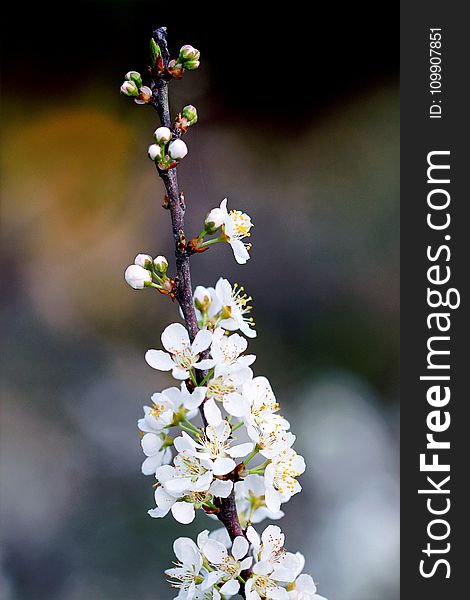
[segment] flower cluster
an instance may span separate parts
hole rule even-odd
[[[149,156],[156,164],[167,188],[168,200],[164,206],[170,210],[174,226],[176,214],[178,227],[175,231],[177,272],[174,280],[168,276],[168,262],[165,257],[139,254],[125,272],[125,280],[134,289],[152,287],[178,301],[187,326],[176,322],[167,326],[161,336],[161,348],[149,349],[144,356],[147,364],[154,369],[172,374],[174,385],[153,394],[138,423],[143,453],[142,474],[154,477],[154,505],[147,513],[157,520],[170,514],[179,523],[190,524],[198,511],[225,524],[226,528],[200,532],[196,541],[181,536],[173,543],[177,561],[166,573],[181,600],[223,600],[239,593],[248,600],[321,600],[312,577],[303,573],[304,557],[299,553],[288,552],[284,546],[284,535],[278,526],[269,524],[259,536],[252,526],[266,519],[277,520],[284,515],[282,508],[301,488],[298,478],[305,470],[305,460],[293,448],[296,437],[290,430],[290,424],[280,413],[280,408],[268,378],[253,373],[256,356],[247,352],[248,340],[257,336],[251,312],[251,299],[240,286],[220,277],[213,287],[198,286],[192,291],[188,275],[190,255],[206,251],[213,244],[222,242],[230,245],[237,263],[243,265],[250,259],[251,244],[243,241],[251,235],[252,222],[250,216],[239,210],[227,210],[227,198],[207,213],[201,233],[186,243],[182,222],[183,200],[169,184],[165,171],[174,168],[187,153],[187,146],[180,138],[197,120],[197,110],[189,104],[177,116],[172,127],[161,126],[154,132],[155,142],[148,149]],[[166,96],[158,94],[171,77],[179,79],[185,70],[195,70],[199,65],[200,52],[188,44],[182,47],[177,58],[169,61],[164,39],[163,51],[152,37],[151,45],[153,88],[164,124],[171,123]],[[144,86],[138,72],[130,71],[120,91],[141,103],[150,101],[153,92]],[[159,29],[155,34],[160,40],[167,30]]]
[[[134,289],[139,290],[145,287],[152,287],[156,289],[161,293],[173,297],[173,292],[175,285],[174,280],[167,276],[168,260],[163,256],[157,256],[154,260],[149,254],[138,254],[135,258],[134,263],[126,268],[124,276],[127,283]]]
[[[123,95],[133,98],[136,104],[146,104],[150,102],[152,98],[152,90],[147,86],[143,86],[142,77],[137,71],[129,71],[125,76],[125,80],[121,86],[120,90]]]
[[[186,537],[178,538],[174,543],[174,552],[178,560],[173,568],[168,569],[164,572],[169,576],[172,586],[178,589],[178,600],[229,598],[238,593],[243,584],[247,600],[271,599],[276,600],[326,600],[316,593],[316,586],[311,576],[302,573],[305,561],[301,553],[292,554],[284,549],[284,535],[278,526],[269,525],[260,536],[250,527],[247,532],[248,537],[238,536],[234,538],[233,543],[225,544],[217,539],[217,532],[210,533],[206,529],[198,535],[196,542]]]

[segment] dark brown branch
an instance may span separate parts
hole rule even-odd
[[[195,337],[199,329],[192,298],[192,290],[189,253],[185,245],[184,219],[185,209],[184,203],[180,198],[176,168],[161,170],[157,168],[158,172],[164,184],[168,198],[168,207],[170,212],[175,245],[176,267],[176,284],[175,297],[181,307],[191,341]],[[159,114],[162,126],[172,129],[172,124],[168,98],[168,81],[164,75],[153,78],[152,86],[154,97],[153,105]],[[236,508],[234,492],[228,498],[220,499],[219,504],[220,509],[217,516],[226,528],[232,540],[239,535],[246,537],[243,529],[240,524]],[[169,58],[166,28],[162,27],[154,31],[154,37],[161,50],[165,68],[168,64]],[[206,425],[204,415],[201,409],[201,415]]]

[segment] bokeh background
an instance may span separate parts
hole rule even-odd
[[[173,110],[195,103],[201,120],[186,136],[190,152],[178,170],[187,201],[187,232],[197,234],[206,212],[228,195],[231,206],[246,210],[254,220],[252,260],[244,267],[237,266],[228,247],[217,247],[193,260],[193,282],[212,286],[221,274],[242,284],[253,295],[258,335],[250,347],[258,356],[255,372],[268,376],[297,437],[296,449],[306,457],[308,468],[301,480],[304,492],[287,503],[283,524],[289,549],[302,551],[323,595],[332,600],[390,600],[398,598],[398,203],[398,4],[385,2],[376,13],[364,4],[283,8],[236,5],[215,8],[129,1],[12,7],[13,15],[4,26],[2,73],[2,237],[3,241],[1,479],[2,547],[0,585],[1,600],[158,600],[174,597],[161,572],[172,560],[171,541],[179,535],[192,535],[211,523],[202,515],[187,528],[169,519],[154,521],[145,514],[153,504],[151,479],[140,475],[141,452],[135,422],[152,393],[168,385],[168,377],[149,368],[142,358],[146,348],[158,346],[161,329],[175,319],[175,305],[150,290],[135,292],[123,282],[123,271],[138,252],[173,255],[167,212],[161,209],[163,188],[145,152],[158,122],[154,112],[118,95],[119,87],[127,69],[145,72],[149,36],[155,25],[168,24],[172,51],[189,42],[202,50],[202,67],[171,86]]]

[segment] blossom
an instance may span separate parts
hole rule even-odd
[[[316,593],[317,589],[312,577],[306,574],[301,574],[295,581],[288,586],[288,594],[289,600],[327,600],[322,596],[321,596]]]
[[[256,359],[256,355],[250,355],[240,356],[246,349],[248,344],[246,339],[237,334],[226,336],[223,329],[220,327],[214,331],[211,347],[211,355],[214,361],[215,367],[215,376],[228,374],[250,366]]]
[[[202,589],[213,586],[216,583],[220,584],[219,591],[223,596],[229,597],[238,593],[240,585],[237,579],[241,572],[251,567],[253,557],[246,557],[249,547],[249,542],[242,536],[236,536],[232,545],[231,554],[229,554],[226,547],[221,543],[214,539],[209,539],[202,547],[202,553],[215,570],[208,573],[205,582],[201,585]]]
[[[135,103],[140,104],[145,104],[149,102],[152,98],[152,91],[150,87],[146,86],[142,86],[139,90],[139,96],[138,98],[134,98]]]
[[[236,503],[237,510],[241,524],[245,526],[249,523],[258,523],[267,518],[271,520],[278,520],[284,516],[283,511],[271,512],[266,506],[264,497],[265,491],[264,477],[256,474],[249,474],[243,480],[236,482],[234,486]]]
[[[188,333],[185,327],[177,322],[166,327],[162,334],[161,339],[163,346],[168,352],[152,349],[147,351],[145,357],[148,364],[153,368],[164,371],[172,370],[172,375],[177,379],[183,380],[189,378],[189,371],[194,368],[205,369],[204,361],[199,361],[199,354],[205,350],[210,346],[212,339],[212,333],[207,330],[202,330],[197,333],[194,340],[191,345]]]
[[[193,297],[193,301],[195,306],[199,311],[203,312],[207,312],[212,302],[212,297],[211,293],[209,289],[202,286],[197,286],[194,291]]]
[[[165,445],[165,436],[149,432],[142,437],[141,446],[146,458],[142,464],[141,470],[144,475],[154,475],[156,471],[157,467],[170,462],[172,457],[171,448]]]
[[[196,590],[196,583],[203,579],[199,576],[203,563],[203,559],[199,549],[191,538],[182,537],[175,540],[173,546],[174,552],[179,562],[175,563],[175,567],[166,570],[165,572],[173,581],[171,582],[172,586],[179,589],[178,598],[182,600],[193,600]]]
[[[141,266],[136,264],[127,267],[124,276],[127,283],[134,289],[142,289],[148,285],[152,282],[152,278],[150,272]]]
[[[154,266],[157,272],[163,275],[166,273],[168,266],[168,261],[165,256],[159,255],[153,261]]]
[[[248,250],[251,248],[251,244],[245,244],[242,240],[246,237],[250,236],[250,230],[253,225],[250,218],[247,214],[237,210],[227,211],[227,197],[221,203],[219,209],[213,209],[206,218],[206,222],[209,226],[214,222],[213,229],[217,229],[216,225],[222,220],[222,229],[224,234],[224,238],[230,245],[234,254],[235,259],[238,264],[245,264],[250,257]]]
[[[288,501],[293,495],[301,491],[301,487],[296,478],[305,471],[305,462],[303,457],[299,455],[291,448],[286,448],[280,452],[280,454],[272,458],[271,462],[267,466],[264,473],[265,485],[266,486],[265,493],[266,504],[269,510],[275,512],[279,510],[281,503]]]
[[[242,383],[252,377],[251,369],[247,368],[242,368],[231,373],[214,377],[207,382],[206,393],[206,400],[203,407],[205,416],[209,424],[216,426],[220,424],[222,420],[222,414],[215,401],[222,402],[224,407],[228,414],[239,418],[244,416],[249,412],[250,408],[249,402],[239,391]]]
[[[181,160],[187,155],[188,151],[187,147],[184,141],[180,140],[181,139],[176,139],[170,143],[168,147],[168,151],[170,156],[173,160]]]
[[[144,406],[144,418],[138,420],[138,426],[141,431],[158,433],[170,426],[175,424],[175,413],[183,409],[184,415],[188,420],[197,415],[197,407],[204,401],[205,387],[196,387],[192,393],[188,391],[184,382],[182,382],[181,389],[173,387],[164,390],[160,393],[156,393],[151,396],[152,406]]]
[[[215,293],[221,306],[222,319],[218,325],[229,331],[235,331],[239,329],[243,334],[249,338],[256,338],[256,331],[253,329],[254,325],[253,318],[245,316],[250,313],[252,308],[249,304],[252,298],[243,293],[245,289],[236,285],[232,286],[227,279],[220,278],[215,287]]]
[[[285,430],[289,429],[290,425],[284,418],[276,414],[279,409],[279,405],[276,400],[271,386],[267,378],[262,376],[258,376],[243,384],[243,395],[247,398],[250,403],[250,412],[245,419],[248,433],[255,442],[258,442],[261,430],[263,429],[268,432],[272,432],[280,429]]]
[[[159,145],[155,144],[151,144],[148,148],[148,155],[151,160],[154,161],[158,158],[160,159],[161,157],[162,149]]]

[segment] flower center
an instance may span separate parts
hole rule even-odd
[[[206,394],[208,398],[211,398],[220,402],[222,402],[225,396],[236,391],[236,387],[229,383],[224,383],[222,376],[219,376],[208,383],[207,390]]]
[[[251,219],[247,214],[237,210],[231,210],[229,213],[232,219],[233,227],[236,238],[240,238],[251,235],[249,232],[252,226]]]

